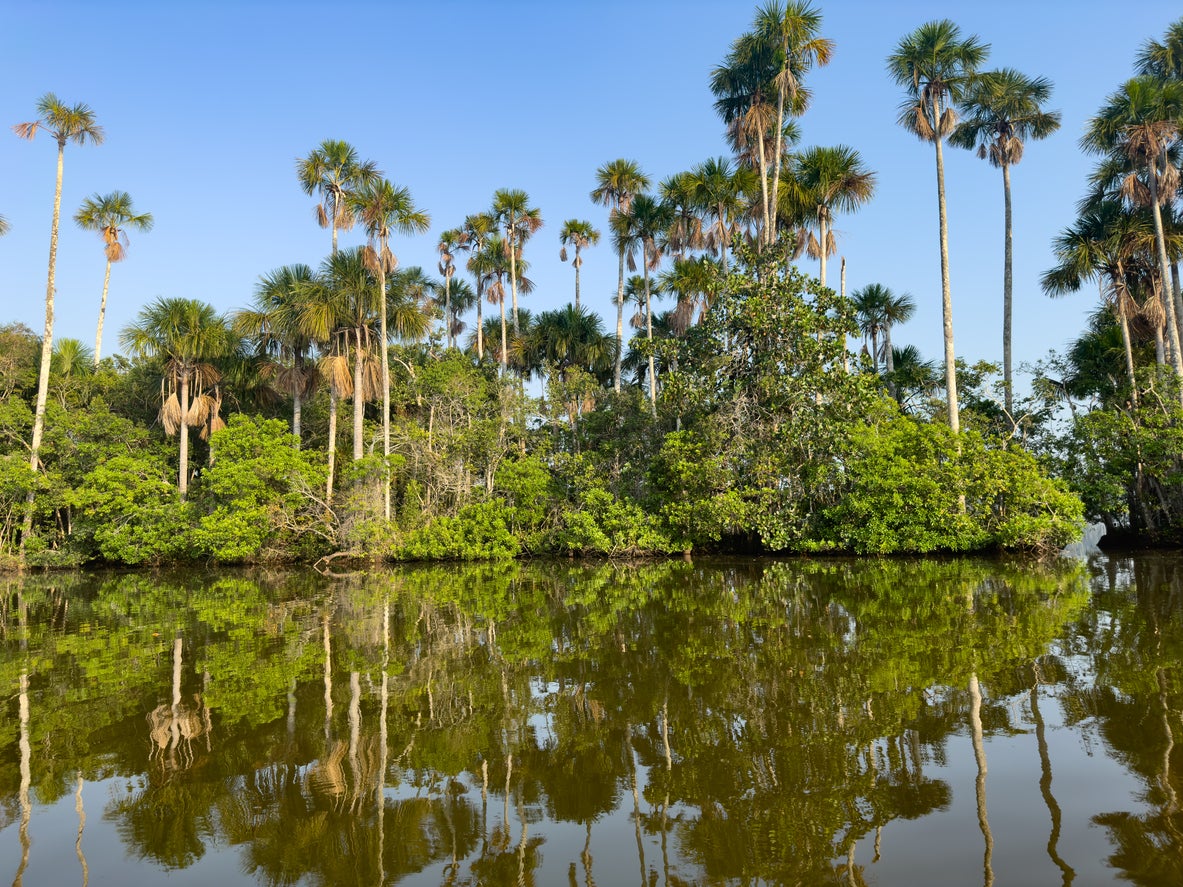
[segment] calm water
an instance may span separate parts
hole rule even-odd
[[[629,567],[559,564],[405,569],[329,580],[305,572],[0,578],[0,875],[18,885],[169,884],[648,885],[1183,884],[1183,559],[1159,556],[1044,569],[991,562],[695,561]]]

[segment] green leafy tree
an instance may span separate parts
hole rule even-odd
[[[1013,300],[1012,248],[1013,235],[1010,167],[1021,160],[1026,142],[1047,138],[1059,129],[1061,120],[1060,112],[1043,110],[1052,90],[1052,83],[1045,78],[1030,78],[1013,69],[1008,68],[981,74],[973,79],[961,102],[961,109],[965,117],[950,136],[950,145],[977,150],[979,157],[1002,170],[1004,190],[1004,226],[1003,358],[1006,410],[1013,413],[1013,389],[1011,343]]]
[[[987,57],[989,46],[980,42],[975,35],[963,39],[959,27],[946,19],[927,23],[904,37],[887,60],[888,71],[893,80],[905,90],[906,97],[900,108],[899,124],[922,140],[934,144],[937,176],[940,257],[942,282],[942,309],[948,415],[950,426],[956,433],[960,427],[956,385],[951,292],[948,255],[948,232],[944,176],[943,141],[954,132],[957,121],[956,106],[963,100],[965,92],[977,70]]]
[[[144,232],[151,231],[153,220],[151,213],[135,213],[132,203],[132,199],[127,192],[118,191],[104,195],[96,194],[86,199],[74,216],[75,221],[82,229],[97,232],[103,240],[106,265],[93,357],[96,368],[100,361],[102,336],[112,263],[125,259],[128,242],[126,228],[133,228]]]

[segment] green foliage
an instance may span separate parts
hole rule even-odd
[[[808,546],[820,549],[835,548],[863,553],[928,552],[960,552],[996,548],[1049,552],[1061,548],[1078,534],[1083,522],[1083,503],[1061,482],[1047,478],[1034,457],[1018,447],[992,442],[973,430],[955,436],[946,425],[896,416],[851,432],[851,447],[840,480],[842,501],[826,510],[818,536]]]
[[[197,549],[218,561],[269,560],[314,556],[325,551],[332,536],[331,516],[318,497],[325,483],[325,469],[320,455],[296,449],[296,441],[282,421],[234,415],[226,428],[214,432],[210,440],[212,463],[202,474],[196,501],[202,513],[192,536]]]
[[[521,543],[508,527],[504,506],[494,501],[480,501],[466,506],[455,516],[439,516],[424,527],[411,532],[397,551],[399,557],[410,560],[503,560],[515,557],[521,552]]]

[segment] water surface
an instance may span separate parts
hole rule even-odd
[[[170,884],[653,885],[1183,884],[1181,681],[1183,677],[1183,560],[1156,556],[1095,561],[1089,568],[969,561],[695,561],[626,566],[564,563],[410,568],[330,579],[309,572],[41,576],[0,581],[0,876],[21,885]]]

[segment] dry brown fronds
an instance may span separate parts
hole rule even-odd
[[[172,436],[176,434],[180,426],[181,420],[181,409],[176,392],[172,392],[162,405],[159,417],[168,436]]]

